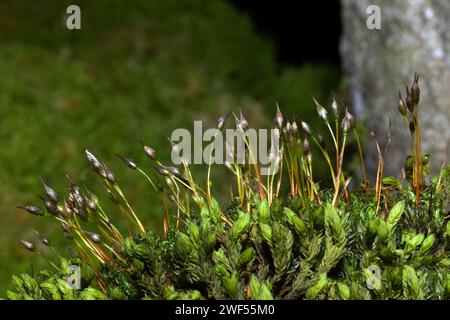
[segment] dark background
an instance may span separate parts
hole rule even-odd
[[[341,33],[340,4],[338,0],[322,1],[288,1],[228,0],[240,11],[250,16],[258,32],[271,39],[276,47],[278,60],[283,64],[300,65],[307,62],[325,62],[340,65],[339,44],[339,38]]]

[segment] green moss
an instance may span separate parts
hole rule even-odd
[[[77,183],[89,186],[95,193],[100,187],[86,169],[86,161],[78,156],[88,147],[110,160],[118,153],[132,157],[138,163],[143,163],[146,157],[139,152],[139,139],[158,149],[166,150],[167,145],[164,137],[173,129],[180,127],[191,128],[193,119],[203,119],[213,127],[216,117],[236,106],[251,110],[258,124],[267,122],[270,117],[265,115],[265,110],[274,108],[273,92],[277,92],[276,97],[294,107],[290,96],[312,73],[308,71],[300,77],[283,75],[281,84],[279,74],[284,71],[277,65],[271,43],[256,34],[249,20],[222,1],[154,1],[77,1],[82,11],[82,30],[69,33],[62,18],[70,1],[39,1],[11,0],[0,3],[0,71],[2,78],[0,85],[0,126],[2,182],[0,189],[2,224],[0,236],[1,247],[0,290],[6,286],[12,273],[29,272],[31,263],[37,271],[46,262],[21,251],[15,241],[16,237],[32,237],[31,218],[14,207],[20,204],[34,202],[36,192],[40,187],[39,175],[43,176],[54,188],[60,189],[68,183],[62,176],[68,172]],[[162,218],[155,206],[158,202],[145,181],[139,180],[118,162],[111,161],[111,166],[145,224],[159,229]],[[51,228],[45,223],[33,222],[33,227],[48,236],[60,251],[67,252],[67,242],[58,239],[59,228]],[[335,79],[336,70],[319,69],[322,79]],[[335,80],[328,83],[317,82],[317,87],[328,86],[322,92],[329,92]],[[164,162],[169,156],[169,151],[159,153]],[[117,219],[118,213],[112,212],[112,217]],[[118,228],[126,228],[120,221]]]

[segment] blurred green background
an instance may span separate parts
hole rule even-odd
[[[15,207],[19,205],[41,203],[37,196],[43,194],[39,175],[61,193],[67,186],[66,172],[78,183],[96,191],[101,185],[89,168],[83,149],[88,148],[108,164],[115,173],[140,217],[150,229],[161,232],[161,215],[147,183],[134,172],[129,170],[114,155],[118,153],[129,156],[144,167],[150,168],[137,140],[141,139],[157,150],[166,163],[170,155],[166,138],[176,127],[192,128],[192,120],[202,120],[213,127],[217,118],[225,112],[242,109],[251,125],[271,125],[277,100],[286,116],[297,115],[317,126],[312,96],[328,105],[331,95],[342,86],[339,66],[324,64],[285,65],[278,61],[273,41],[256,31],[250,18],[225,1],[177,0],[153,1],[116,1],[112,0],[76,1],[82,12],[82,30],[70,31],[65,27],[66,9],[73,1],[40,0],[35,2],[22,0],[2,0],[0,4],[0,193],[0,293],[8,288],[12,273],[30,272],[31,264],[35,270],[49,266],[43,258],[25,252],[16,239],[34,239],[33,229],[48,236],[62,254],[67,254],[66,245],[58,226],[46,219],[32,216]],[[116,223],[123,226],[113,211]],[[220,186],[215,186],[216,191],[221,192]]]

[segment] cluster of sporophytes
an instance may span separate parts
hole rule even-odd
[[[55,270],[42,272],[34,278],[28,275],[14,276],[14,290],[7,293],[9,299],[444,299],[450,297],[450,226],[449,222],[450,167],[444,167],[437,177],[427,177],[429,156],[422,156],[418,115],[419,89],[417,75],[404,103],[400,97],[399,110],[408,122],[412,135],[412,156],[407,158],[403,178],[384,177],[383,170],[389,142],[383,151],[374,131],[369,131],[378,151],[378,169],[375,184],[370,184],[365,173],[363,153],[352,115],[333,100],[331,114],[315,100],[318,115],[324,122],[332,144],[326,146],[324,137],[303,121],[285,121],[278,107],[274,122],[280,134],[281,148],[271,151],[271,158],[279,164],[279,170],[268,176],[260,176],[258,164],[226,164],[236,178],[235,193],[228,204],[221,206],[211,194],[211,163],[207,169],[207,180],[203,186],[193,178],[187,160],[179,168],[161,164],[154,149],[143,144],[143,150],[149,158],[151,173],[127,157],[118,156],[130,170],[148,180],[149,185],[159,196],[164,217],[162,236],[145,229],[111,170],[88,150],[86,154],[93,171],[99,175],[109,197],[129,223],[129,234],[125,235],[115,227],[104,207],[93,193],[81,188],[70,178],[68,194],[64,199],[45,183],[44,209],[32,205],[22,207],[31,214],[48,217],[61,226],[65,236],[73,242],[78,257],[69,260],[60,258],[61,263],[54,263],[53,258],[45,255]],[[348,135],[354,135],[359,147],[362,183],[350,191],[351,179],[343,170]],[[333,188],[324,190],[314,179],[312,148],[318,148],[328,164]],[[80,265],[81,275],[81,288],[73,290],[65,279],[68,275],[68,265]],[[249,124],[242,114],[235,118],[236,128],[245,131]],[[42,254],[31,241],[21,240],[24,247],[30,251]],[[228,116],[218,119],[217,130],[223,130]],[[38,239],[45,245],[50,246],[48,239],[38,233]],[[247,148],[247,157],[252,157],[251,148]]]

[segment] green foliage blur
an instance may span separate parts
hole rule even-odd
[[[273,117],[275,101],[279,101],[286,115],[300,114],[304,120],[314,113],[312,95],[327,105],[332,91],[339,87],[341,75],[337,66],[313,65],[301,67],[285,67],[277,63],[275,50],[271,42],[255,32],[249,19],[223,1],[182,0],[149,0],[119,1],[115,0],[77,1],[81,9],[82,30],[70,31],[65,27],[66,9],[73,1],[43,0],[39,1],[5,0],[0,3],[0,175],[0,291],[5,292],[12,275],[39,269],[47,264],[44,259],[23,250],[16,239],[33,239],[34,228],[48,236],[60,253],[67,255],[67,246],[60,231],[16,208],[19,204],[41,204],[38,195],[43,193],[39,175],[57,190],[63,190],[67,184],[66,173],[81,185],[101,186],[84,158],[84,149],[88,148],[106,162],[115,173],[142,221],[156,230],[160,230],[162,217],[148,186],[143,179],[137,179],[114,155],[121,154],[131,157],[139,164],[146,164],[144,153],[140,149],[139,138],[155,149],[166,163],[170,155],[166,138],[177,127],[192,128],[193,119],[215,126],[215,119],[226,112],[242,108],[250,123],[269,123]]]

